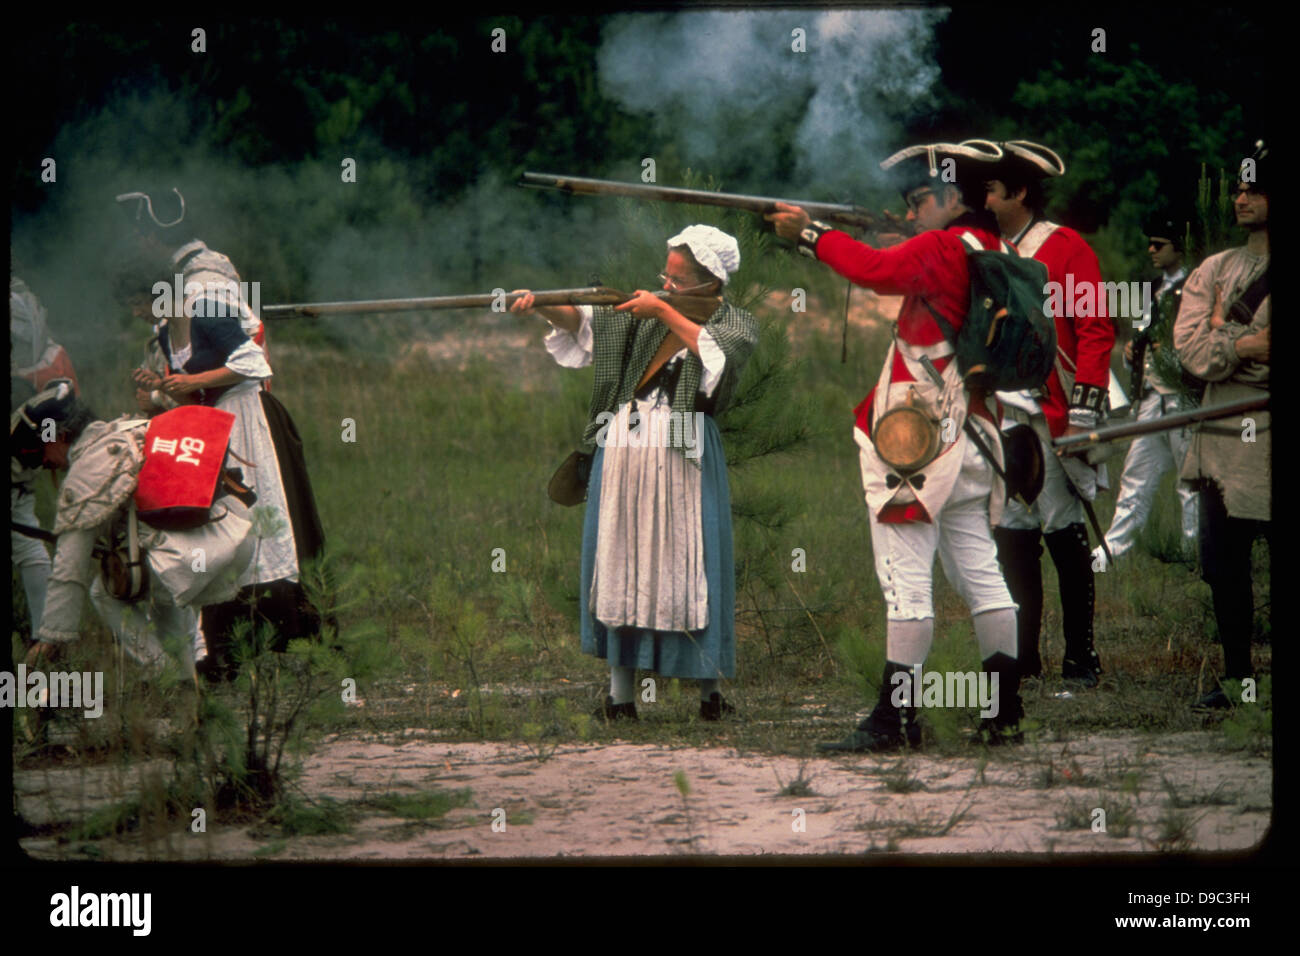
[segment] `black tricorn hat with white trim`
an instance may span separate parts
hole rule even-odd
[[[1041,179],[1058,177],[1064,174],[1066,168],[1064,162],[1056,152],[1045,146],[1026,140],[1014,140],[999,143],[1004,155],[999,165],[1003,170],[1014,171],[1019,179],[1036,178]]]
[[[1167,206],[1157,210],[1145,219],[1144,231],[1148,238],[1158,238],[1171,240],[1176,250],[1183,251],[1186,232],[1192,217],[1187,210],[1171,206]]]
[[[960,187],[978,180],[980,185],[988,177],[987,170],[1003,157],[1003,151],[997,144],[986,140],[971,139],[958,144],[946,143],[924,144],[911,146],[898,151],[880,163],[881,169],[890,171],[897,187],[904,196],[908,193],[935,180],[948,181],[943,175],[948,168],[953,171],[955,184]]]

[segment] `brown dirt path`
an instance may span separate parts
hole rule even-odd
[[[175,821],[172,829],[87,841],[60,842],[53,834],[26,838],[21,845],[36,858],[189,860],[312,859],[332,861],[705,855],[1005,854],[1157,852],[1163,849],[1247,850],[1264,838],[1271,815],[1272,768],[1268,757],[1221,751],[1203,732],[1158,736],[1110,735],[1015,749],[985,761],[977,750],[966,756],[858,756],[805,760],[787,756],[741,755],[730,749],[675,748],[626,744],[562,746],[543,760],[520,743],[438,743],[413,728],[402,741],[355,735],[330,738],[306,760],[298,788],[315,800],[330,797],[354,808],[351,833],[283,838],[244,826],[211,823],[204,834],[190,833],[189,821]],[[116,769],[101,767],[19,771],[15,783],[19,814],[32,826],[72,818],[137,788]],[[403,819],[375,807],[377,796],[470,788],[470,802],[435,820]],[[779,795],[801,773],[810,786],[800,797]],[[1107,810],[1107,832],[1094,832],[1089,825],[1097,807]],[[496,808],[506,811],[504,832],[491,826]],[[684,799],[673,781],[680,770],[690,786]],[[160,771],[159,765],[134,765],[135,775]]]

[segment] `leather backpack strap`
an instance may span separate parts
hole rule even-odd
[[[674,332],[670,331],[651,360],[635,389],[639,392],[644,385],[651,380],[666,363],[683,348],[688,348],[685,342]]]
[[[1247,325],[1253,320],[1255,312],[1269,292],[1267,268],[1260,276],[1256,278],[1240,297],[1230,304],[1225,311],[1225,317],[1233,321]]]

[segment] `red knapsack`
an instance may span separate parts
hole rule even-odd
[[[235,419],[232,413],[203,405],[184,405],[152,418],[145,437],[144,462],[138,477],[135,499],[139,519],[157,528],[178,529],[197,527],[208,521],[210,508],[216,497]]]

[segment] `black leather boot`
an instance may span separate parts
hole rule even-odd
[[[1095,593],[1091,556],[1085,525],[1077,523],[1044,536],[1058,573],[1062,610],[1065,650],[1062,671],[1063,679],[1079,681],[1086,687],[1096,687],[1102,670],[1094,644],[1093,624]]]
[[[1018,654],[1021,677],[1038,677],[1043,672],[1039,648],[1043,595],[1041,564],[1042,549],[1039,531],[995,528],[993,532],[997,548],[997,557],[1012,598],[1019,606],[1017,618]]]
[[[639,720],[634,703],[630,701],[622,704],[614,704],[612,696],[608,694],[602,706],[596,709],[592,716],[612,722],[620,719]]]
[[[998,708],[996,716],[981,719],[978,730],[972,739],[973,743],[981,743],[991,746],[1022,743],[1024,738],[1019,724],[1025,713],[1019,692],[1020,680],[1020,669],[1017,661],[1004,653],[1000,652],[983,661],[984,672],[998,675],[998,688],[996,697]]]
[[[892,678],[898,673],[907,673],[911,682],[911,700],[919,692],[914,683],[914,670],[903,665],[886,661],[879,698],[872,712],[843,740],[817,744],[820,751],[885,752],[896,751],[905,747],[919,748],[921,741],[921,729],[917,720],[916,708],[912,706],[896,707],[892,700],[898,686]]]
[[[719,721],[725,715],[731,715],[735,713],[735,707],[729,703],[719,692],[715,691],[710,694],[709,700],[701,700],[699,714],[701,719],[707,721]]]

